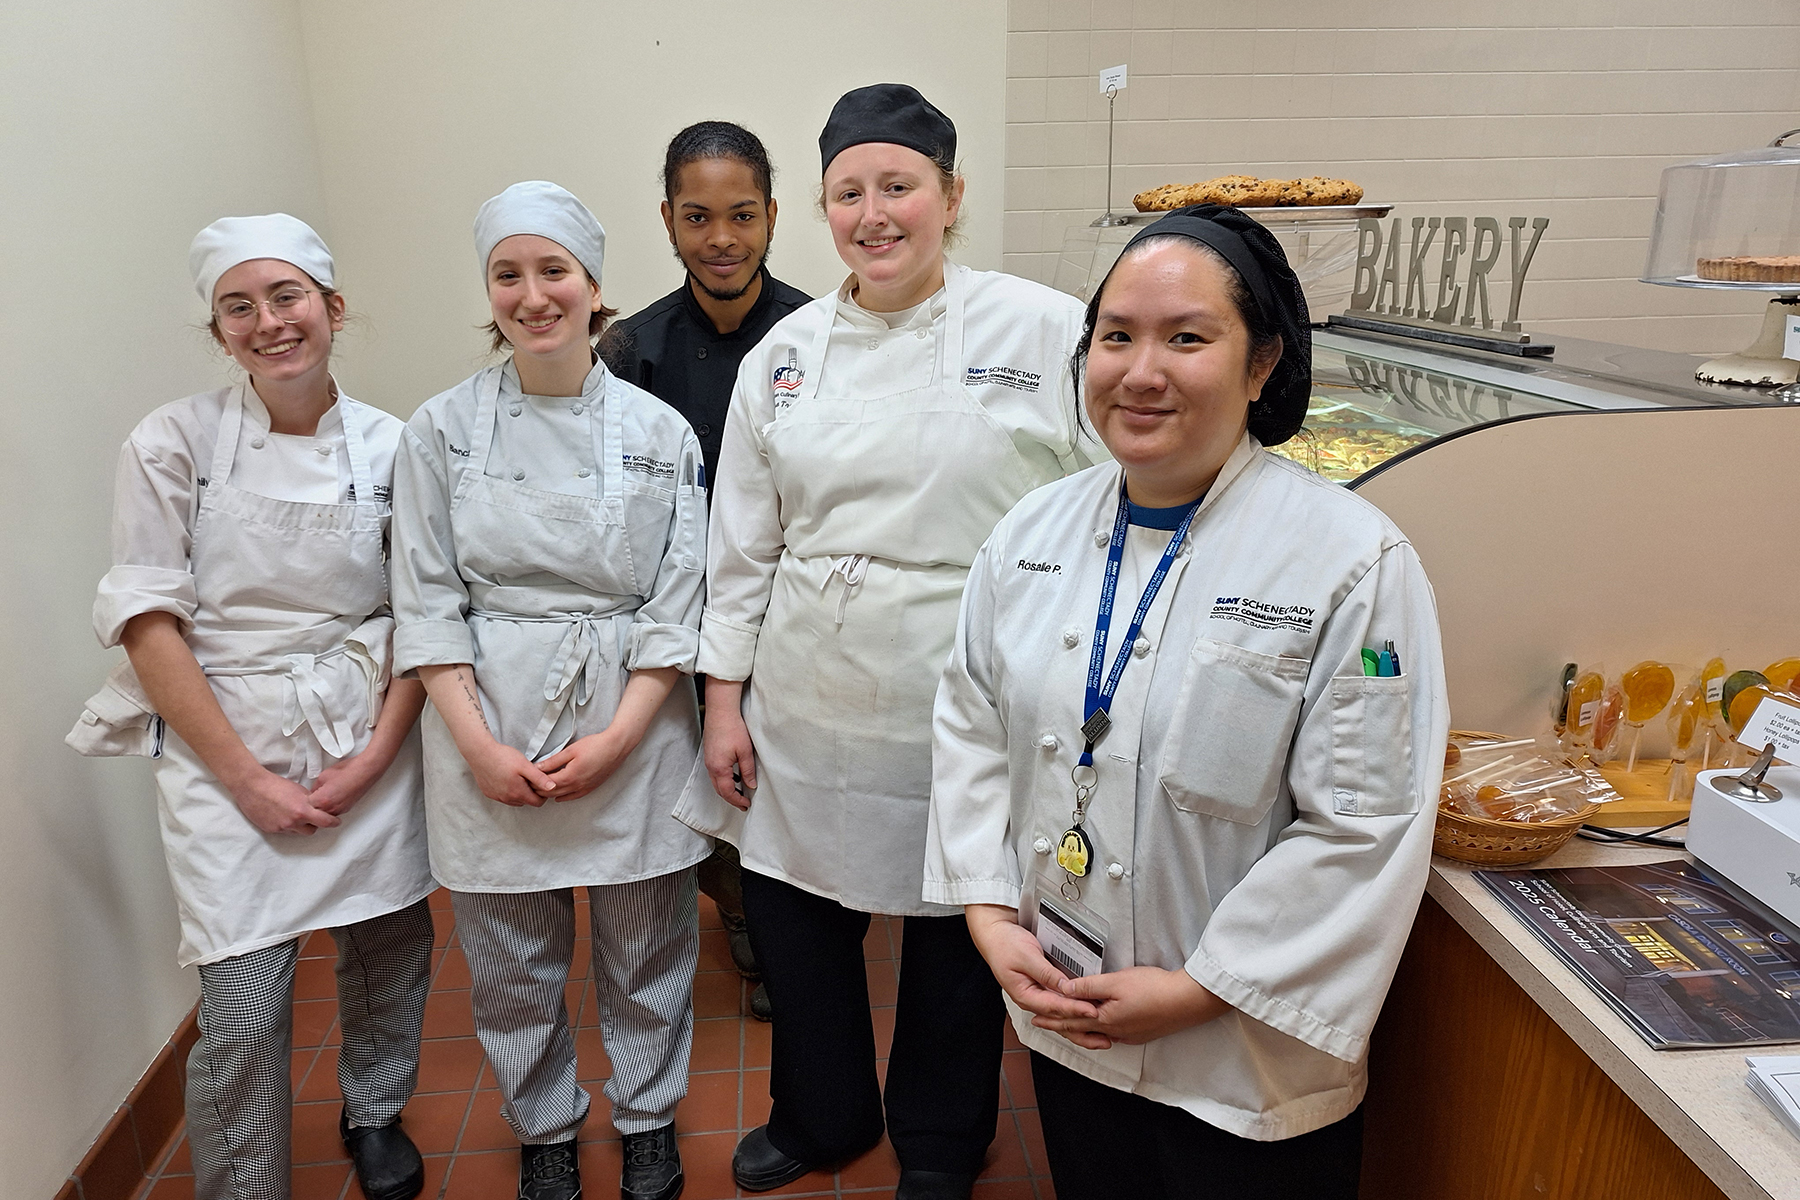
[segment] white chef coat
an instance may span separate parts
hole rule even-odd
[[[93,623],[103,646],[118,645],[130,618],[149,611],[173,613],[232,726],[263,766],[309,788],[326,765],[367,748],[387,684],[390,632],[383,558],[394,450],[403,425],[390,415],[341,395],[310,437],[271,433],[269,413],[252,387],[240,384],[164,405],[140,422],[121,450],[114,496],[114,565],[99,585]],[[350,924],[411,905],[432,889],[425,853],[418,735],[410,735],[392,765],[335,827],[304,837],[263,834],[249,822],[198,756],[156,718],[126,662],[90,705],[68,740],[87,753],[145,753],[155,755],[163,839],[181,918],[181,964],[213,962],[286,940],[312,929]],[[370,497],[358,496],[356,482],[366,472]]]
[[[423,404],[407,426],[396,465],[394,596],[396,672],[413,673],[424,665],[472,664],[488,724],[499,739],[537,761],[610,724],[631,670],[671,667],[693,672],[702,599],[706,511],[698,442],[686,420],[657,398],[594,365],[577,397],[524,396],[510,358]],[[698,754],[699,730],[692,687],[673,689],[638,747],[600,787],[585,797],[535,808],[506,806],[483,797],[435,707],[424,718],[426,798],[432,869],[445,886],[464,891],[521,892],[645,879],[683,869],[707,856],[709,843],[668,816]]]
[[[1084,823],[1095,857],[1079,899],[1111,926],[1102,969],[1142,965],[1185,970],[1233,1007],[1222,1017],[1141,1046],[1087,1052],[1010,1009],[1025,1044],[1095,1080],[1175,1106],[1237,1135],[1265,1141],[1293,1137],[1344,1118],[1362,1099],[1369,1034],[1405,943],[1427,873],[1448,716],[1434,598],[1413,549],[1387,517],[1356,496],[1264,451],[1246,435],[1211,488],[1154,602],[1110,710],[1114,726],[1094,750],[1099,782]],[[1065,882],[1050,850],[1070,824],[1089,658],[1120,482],[1119,469],[1105,465],[1036,491],[1001,521],[970,574],[956,644],[934,708],[935,760],[924,896],[939,903],[1017,906],[1024,924],[1034,923],[1040,878],[1052,890]],[[1107,670],[1170,531],[1131,527],[1106,650]],[[1405,672],[1397,678],[1364,677],[1360,652],[1392,640]]]
[[[1005,274],[978,272],[946,262],[946,287],[908,314],[870,314],[851,299],[849,285],[784,317],[742,362],[724,434],[714,501],[699,669],[720,679],[750,680],[744,713],[757,753],[758,788],[747,815],[720,800],[699,763],[675,814],[691,826],[739,845],[744,866],[862,911],[943,916],[952,910],[920,898],[930,756],[929,713],[967,568],[996,519],[1030,489],[1104,456],[1098,444],[1078,431],[1068,363],[1080,333],[1082,306],[1068,295]]]

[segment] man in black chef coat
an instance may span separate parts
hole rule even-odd
[[[772,169],[764,146],[754,134],[730,122],[706,121],[685,128],[669,143],[664,168],[663,223],[688,277],[675,291],[613,326],[600,348],[614,374],[653,393],[687,417],[700,442],[709,484],[715,474],[725,419],[740,360],[780,319],[812,298],[769,275],[764,263],[776,221],[777,205],[772,196]]]
[[[686,280],[673,292],[612,327],[600,348],[612,373],[653,393],[685,416],[697,433],[709,486],[716,472],[723,430],[740,361],[780,319],[812,298],[768,274],[765,263],[778,208],[772,194],[772,169],[765,147],[753,133],[731,122],[706,121],[687,127],[671,140],[664,160],[662,217],[676,255],[686,269]],[[720,841],[712,856],[699,866],[700,886],[717,904],[739,972],[754,979],[757,970],[744,925],[739,866],[735,847]],[[768,993],[759,983],[751,1001],[753,1015],[769,1020]]]

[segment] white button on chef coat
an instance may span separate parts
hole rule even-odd
[[[1098,783],[1084,825],[1106,877],[1084,881],[1080,898],[1111,926],[1103,968],[1149,965],[1187,972],[1237,1011],[1142,1046],[1087,1052],[1011,1012],[1024,1044],[1095,1080],[1175,1106],[1234,1134],[1264,1141],[1293,1137],[1348,1116],[1365,1091],[1368,1039],[1424,885],[1448,719],[1434,601],[1414,551],[1390,521],[1360,498],[1262,450],[1247,436],[1223,468],[1190,529],[1195,552],[1175,562],[1143,626],[1160,653],[1127,665],[1111,710],[1113,725],[1096,757]],[[1045,653],[1071,618],[1093,622],[1107,554],[1088,535],[1115,515],[1120,474],[1104,467],[1037,489],[1000,522],[971,570],[956,643],[937,698],[925,896],[944,904],[1004,904],[1032,921],[1044,868],[1036,846],[1067,827],[1076,740],[1045,756],[1033,735],[1046,726],[1077,731],[1084,713],[1086,657]],[[1131,528],[1119,576],[1115,631],[1168,543],[1169,531]],[[1360,650],[1393,638],[1408,671],[1400,678],[1364,678]],[[1020,562],[1061,562],[1060,575],[1019,570]]]

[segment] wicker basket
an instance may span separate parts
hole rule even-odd
[[[1453,813],[1439,809],[1434,832],[1434,852],[1448,858],[1484,866],[1504,866],[1525,864],[1548,856],[1570,841],[1579,827],[1599,811],[1601,805],[1593,804],[1571,815],[1542,822],[1499,821]]]
[[[1567,816],[1540,822],[1502,821],[1438,810],[1434,832],[1434,852],[1447,858],[1483,866],[1511,866],[1537,861],[1555,852],[1572,839],[1578,828],[1600,810],[1601,804],[1592,804]],[[1496,737],[1500,735],[1470,732],[1474,737]]]

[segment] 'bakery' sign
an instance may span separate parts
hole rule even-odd
[[[1358,249],[1351,302],[1351,312],[1429,321],[1439,324],[1475,328],[1477,307],[1482,330],[1495,328],[1489,294],[1489,275],[1499,263],[1502,250],[1510,245],[1510,294],[1501,332],[1519,332],[1518,312],[1525,279],[1550,218],[1511,216],[1507,222],[1510,238],[1504,237],[1496,217],[1412,217],[1411,242],[1402,256],[1402,220],[1396,217],[1385,234],[1380,220],[1363,219],[1358,222]]]

